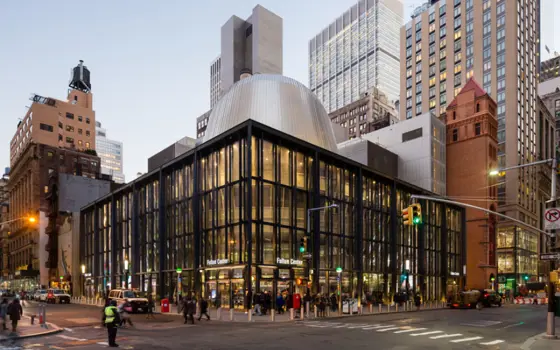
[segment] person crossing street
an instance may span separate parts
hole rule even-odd
[[[121,322],[120,316],[118,310],[116,306],[116,301],[112,300],[107,307],[105,307],[103,315],[103,322],[106,327],[108,332],[108,341],[109,347],[118,347],[118,344],[116,343],[116,339],[118,327]]]

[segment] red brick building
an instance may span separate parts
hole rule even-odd
[[[446,109],[445,119],[447,132],[447,194],[450,199],[486,208],[495,211],[497,207],[496,199],[497,195],[496,178],[488,175],[490,170],[497,168],[497,133],[496,102],[471,78]],[[469,289],[492,288],[491,278],[496,278],[494,285],[497,285],[496,238],[496,216],[474,209],[466,209],[467,228],[466,235],[467,254],[466,281],[465,287]]]

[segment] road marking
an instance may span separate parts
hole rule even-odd
[[[108,346],[109,345],[108,342],[99,342],[96,344],[101,345]]]
[[[332,327],[335,328],[343,328],[348,326],[348,324],[341,324],[343,325],[339,325]]]
[[[429,335],[434,334],[443,333],[443,331],[428,331],[430,332],[425,332],[421,333],[409,334],[412,336],[418,336]]]
[[[379,329],[391,327],[394,327],[394,325],[373,325],[366,328],[363,328],[363,330],[368,330]]]
[[[71,332],[71,333],[75,331],[69,328],[64,328],[64,331]]]
[[[406,333],[417,331],[420,331],[428,329],[426,328],[413,328],[411,329],[403,330],[394,332],[395,334]]]
[[[349,326],[348,329],[352,329],[361,328],[367,327],[370,325],[355,325],[353,326]]]
[[[74,337],[63,335],[57,335],[57,337],[69,340],[76,341],[86,341],[87,339],[76,338]]]
[[[503,323],[500,321],[490,321],[486,320],[488,321],[481,321],[474,323],[461,323],[460,325],[464,326],[481,327],[485,327],[497,325]]]
[[[431,339],[435,339],[448,338],[453,337],[462,336],[462,334],[444,334],[446,335],[442,335],[431,337],[429,338]]]
[[[479,343],[482,345],[494,345],[499,344],[504,342],[504,340],[494,340],[494,341],[483,343]]]
[[[505,329],[513,327],[518,326],[525,324],[524,322],[520,322],[515,324],[514,324],[506,326],[506,327],[501,328],[501,329]]]
[[[325,328],[329,326],[327,325],[312,324],[310,325],[306,325],[309,327],[321,328]]]
[[[403,328],[401,327],[389,327],[391,328],[378,329],[377,332],[384,332],[394,330],[398,330]]]
[[[470,338],[466,338],[454,340],[452,340],[449,342],[456,343],[471,341],[482,339],[484,338],[482,337],[472,337]]]

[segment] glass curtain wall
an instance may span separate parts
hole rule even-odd
[[[279,137],[255,128],[252,137],[235,136],[217,141],[180,158],[160,171],[143,178],[86,208],[83,213],[83,257],[87,272],[93,273],[92,288],[103,294],[113,279],[119,287],[126,286],[126,281],[134,281],[134,287],[157,298],[169,297],[176,301],[178,296],[194,292],[210,299],[214,305],[242,308],[249,283],[255,292],[282,293],[290,292],[304,295],[310,286],[308,276],[318,283],[318,293],[331,295],[339,288],[337,268],[341,267],[340,286],[343,297],[356,297],[371,301],[390,301],[393,292],[422,290],[424,300],[438,300],[445,295],[447,284],[457,282],[456,273],[462,274],[463,222],[462,211],[431,202],[423,203],[423,225],[415,227],[403,227],[400,212],[409,202],[412,189],[339,158],[305,144]],[[306,274],[304,256],[299,250],[300,241],[306,234],[308,209],[336,204],[338,208],[312,212],[310,224],[319,223],[307,249],[313,252],[313,276]],[[532,254],[531,236],[525,235],[518,246]],[[160,177],[163,181],[164,212],[160,214]],[[527,271],[536,270],[520,256],[518,264]],[[135,274],[130,280],[123,268],[128,257],[128,272]],[[111,203],[115,203],[115,218],[111,217]],[[252,235],[251,243],[246,239],[250,228]],[[160,232],[160,215],[164,215],[161,227],[165,230]],[[252,198],[252,208],[247,207],[248,198]],[[499,254],[500,269],[505,265]],[[165,295],[156,295],[160,289]],[[249,256],[252,262],[248,271]]]
[[[337,204],[339,208],[328,210],[323,210],[316,214],[320,216],[320,245],[321,249],[319,269],[320,277],[320,290],[322,294],[331,294],[336,293],[338,286],[337,268],[343,268],[340,278],[341,298],[353,298],[357,292],[357,281],[358,273],[355,258],[355,237],[357,217],[355,210],[356,176],[355,170],[332,164],[325,161],[320,161],[319,170],[320,207]]]
[[[118,288],[126,288],[130,286],[131,282],[131,274],[130,274],[132,263],[131,256],[132,258],[132,204],[132,193],[128,192],[119,197],[115,200],[116,206],[116,220],[115,235],[117,254],[116,253],[115,272]],[[129,262],[127,267],[125,262]]]
[[[158,299],[157,290],[157,285],[162,282],[158,279],[160,252],[159,223],[159,181],[155,180],[140,187],[139,200],[139,230],[140,262],[140,290]]]
[[[363,242],[362,255],[363,281],[363,295],[362,300],[367,300],[374,303],[383,300],[383,296],[388,295],[389,289],[389,275],[387,272],[389,268],[390,240],[390,208],[391,188],[391,184],[385,184],[367,176],[363,176],[363,183],[362,195],[363,203],[363,219],[362,236]]]

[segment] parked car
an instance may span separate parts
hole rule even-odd
[[[481,302],[482,303],[484,307],[490,307],[497,304],[498,308],[502,306],[502,298],[496,291],[489,289],[483,289],[485,290],[480,290],[481,295],[480,296],[479,302]]]
[[[132,313],[143,312],[148,312],[148,299],[140,296],[138,293],[132,290],[122,289],[115,289],[110,291],[108,299],[115,300],[119,304],[124,303],[125,299],[129,301],[132,307]]]
[[[49,303],[54,303],[52,304],[58,303],[62,304],[64,303],[69,304],[70,302],[70,295],[65,292],[64,290],[58,289],[48,289],[46,295],[46,302]]]
[[[41,296],[44,294],[46,298],[46,295],[47,291],[44,289],[39,289],[38,291],[37,289],[33,295],[33,300],[38,301],[44,301],[46,300],[41,300]]]

